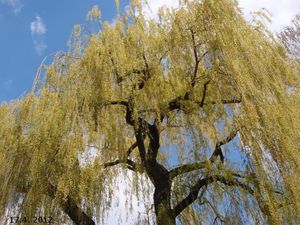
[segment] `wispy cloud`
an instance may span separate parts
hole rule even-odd
[[[0,0],[0,3],[10,6],[15,14],[18,14],[22,9],[24,5],[23,4],[21,0]]]
[[[42,55],[46,49],[47,47],[45,40],[45,35],[47,31],[46,25],[45,24],[43,20],[40,16],[36,16],[35,20],[31,22],[30,26],[31,36],[32,34],[34,48],[38,55]]]
[[[46,33],[47,31],[46,27],[41,17],[40,16],[36,16],[35,20],[31,22],[30,29],[32,34],[35,35],[42,35]]]

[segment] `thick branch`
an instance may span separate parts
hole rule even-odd
[[[225,185],[238,187],[245,190],[246,191],[250,194],[254,195],[254,192],[250,187],[236,179],[230,179],[220,175],[216,175],[214,176],[208,177],[201,179],[199,179],[197,183],[192,187],[190,192],[181,202],[177,204],[173,210],[175,217],[179,215],[182,211],[194,202],[198,197],[198,195],[201,189],[205,186],[217,181],[222,183]]]
[[[177,204],[173,210],[174,215],[175,217],[179,215],[182,211],[196,200],[198,196],[200,189],[208,184],[208,179],[206,178],[202,179],[200,179],[191,189],[189,195],[184,198],[181,202]]]
[[[147,154],[147,160],[154,161],[156,161],[157,156],[159,148],[160,148],[160,133],[156,124],[154,122],[154,125],[148,125],[149,134],[148,134],[150,141]]]
[[[62,207],[63,212],[67,214],[73,222],[74,224],[79,225],[95,225],[95,223],[90,216],[87,215],[81,208],[77,206],[76,202],[69,196],[68,196],[66,201],[61,201],[60,203],[61,209]],[[56,187],[49,182],[49,189],[48,194],[53,200],[55,197],[56,191],[57,191]]]
[[[128,158],[134,149],[138,146],[136,141],[133,145],[131,145],[127,151],[127,158]]]
[[[170,178],[172,179],[181,174],[187,173],[193,171],[205,168],[205,167],[207,164],[207,162],[205,160],[204,162],[200,162],[182,165],[171,170],[170,173]],[[235,132],[230,133],[230,135],[223,140],[216,143],[215,149],[209,160],[211,164],[212,163],[216,161],[214,160],[216,160],[218,156],[223,163],[224,159],[224,156],[222,152],[221,146],[226,144],[233,140],[236,135],[237,135],[237,131],[233,131]]]

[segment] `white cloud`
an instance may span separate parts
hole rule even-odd
[[[46,27],[41,17],[40,16],[36,16],[35,20],[31,22],[30,28],[32,35],[41,35],[46,33],[47,31]]]
[[[21,1],[22,0],[0,0],[0,3],[10,6],[13,10],[14,13],[17,14],[21,11],[24,5],[23,4]]]
[[[30,30],[32,35],[34,48],[38,55],[42,55],[46,49],[47,47],[45,40],[45,37],[44,37],[47,31],[46,25],[45,24],[40,16],[36,16],[35,20],[31,22],[30,26]]]
[[[282,27],[290,24],[291,20],[296,14],[300,12],[300,1],[298,0],[238,0],[241,8],[242,8],[246,18],[250,18],[250,12],[256,11],[262,8],[264,8],[268,10],[271,14],[272,24],[269,26],[271,30],[275,32],[279,32],[282,28]]]

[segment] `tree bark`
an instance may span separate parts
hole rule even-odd
[[[168,186],[164,187],[155,188],[154,197],[154,202],[156,218],[157,225],[175,225],[175,217],[171,208],[170,200],[171,194],[171,188]]]
[[[152,181],[154,185],[155,190],[154,193],[154,203],[156,218],[156,224],[159,225],[175,225],[175,216],[171,207],[171,181],[169,173],[166,168],[161,165],[157,162],[151,162],[147,161],[146,166],[146,170],[148,175]]]

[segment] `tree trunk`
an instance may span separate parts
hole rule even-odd
[[[156,218],[157,225],[175,225],[175,217],[172,211],[171,206],[170,200],[171,190],[169,186],[164,186],[166,187],[159,188],[155,187],[154,198],[154,202]]]
[[[149,169],[149,166],[147,171],[154,185],[155,190],[154,193],[154,202],[156,218],[157,225],[175,225],[175,217],[172,209],[171,208],[171,181],[169,175],[169,174],[165,168],[158,163],[154,163],[154,166],[153,163]]]

